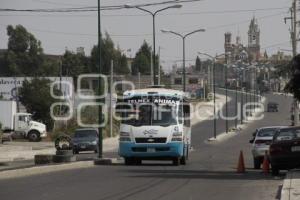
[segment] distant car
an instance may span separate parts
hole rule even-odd
[[[74,154],[77,154],[82,151],[94,151],[96,154],[98,151],[98,146],[99,142],[98,137],[98,132],[96,129],[90,128],[86,128],[82,129],[78,129],[76,130],[72,139],[73,145],[73,150]]]
[[[269,102],[267,105],[267,112],[278,112],[278,103],[274,102]]]
[[[252,151],[253,159],[254,169],[260,169],[262,163],[265,155],[265,153],[269,151],[269,147],[272,141],[274,135],[278,129],[283,128],[280,126],[274,126],[270,127],[263,127],[256,130],[253,134],[253,140],[252,138],[249,142],[252,144]]]
[[[275,134],[273,138],[273,140],[270,146],[270,160],[272,168],[272,174],[274,175],[278,175],[280,171],[280,170],[287,169],[287,170],[295,168],[300,167],[300,127],[288,127],[286,128],[282,128],[278,130]]]

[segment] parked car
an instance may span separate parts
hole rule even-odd
[[[278,175],[280,171],[280,170],[287,169],[287,170],[295,168],[300,167],[300,127],[288,127],[286,128],[282,128],[278,130],[275,134],[273,138],[273,140],[270,146],[270,160],[272,168],[272,174],[274,175]]]
[[[278,112],[278,103],[274,102],[269,102],[267,105],[267,112]]]
[[[265,153],[269,151],[269,147],[272,141],[274,135],[278,129],[283,128],[280,126],[273,126],[269,127],[263,127],[256,130],[253,134],[253,140],[252,138],[249,142],[252,144],[252,151],[253,159],[254,169],[260,169],[262,163],[265,155]]]
[[[98,132],[96,129],[92,128],[86,128],[82,129],[78,129],[76,130],[72,139],[73,146],[73,150],[74,154],[78,154],[81,151],[94,151],[96,154],[98,151],[98,147],[99,143],[98,136]]]

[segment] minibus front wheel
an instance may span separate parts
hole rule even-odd
[[[175,157],[175,159],[174,157],[172,161],[174,166],[179,166],[180,164],[180,157]]]

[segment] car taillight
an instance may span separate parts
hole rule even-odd
[[[262,140],[257,140],[256,139],[255,144],[263,144],[267,142],[268,141]]]

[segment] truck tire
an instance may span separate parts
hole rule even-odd
[[[41,140],[40,135],[41,134],[37,131],[33,130],[32,132],[31,130],[28,134],[27,138],[28,138],[30,142],[39,142]]]
[[[134,161],[133,158],[127,157],[125,157],[124,160],[125,161],[125,165],[133,165],[134,162],[132,161]]]
[[[187,161],[186,156],[182,156],[180,159],[180,164],[182,165],[186,165],[187,163]]]
[[[73,154],[73,150],[57,150],[56,152],[56,156],[57,155],[72,156]]]
[[[179,166],[180,164],[180,158],[178,157],[174,158],[173,157],[172,162],[174,166]]]
[[[142,164],[142,160],[139,158],[135,158],[135,165],[141,165]]]

